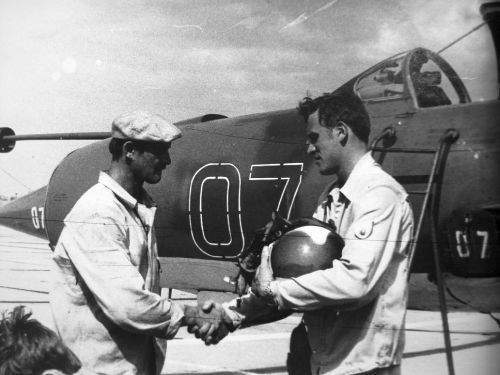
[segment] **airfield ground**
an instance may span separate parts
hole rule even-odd
[[[177,337],[168,343],[167,360],[162,373],[171,375],[196,374],[286,374],[285,362],[288,345],[289,334],[300,319],[300,315],[296,314],[276,323],[249,328],[233,333],[217,346],[207,347],[191,336],[182,328]],[[50,251],[44,241],[0,226],[0,311],[8,310],[21,303],[33,311],[35,317],[48,326],[53,327],[47,293],[50,281]],[[500,373],[500,327],[490,315],[471,311],[462,311],[452,306],[449,317],[456,375],[496,375]],[[403,366],[403,374],[408,375],[426,374],[448,374],[447,370],[439,311],[408,310],[406,344]],[[191,304],[195,304],[196,300],[194,295],[174,290],[171,298]]]

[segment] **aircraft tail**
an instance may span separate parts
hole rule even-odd
[[[0,207],[0,225],[4,226],[41,238],[46,239],[47,237],[45,227],[45,217],[44,208],[47,190],[47,186],[46,186],[19,198],[5,205]]]

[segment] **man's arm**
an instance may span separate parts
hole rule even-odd
[[[280,320],[290,315],[294,311],[288,310],[279,310],[277,305],[269,305],[263,298],[259,297],[251,291],[243,296],[222,305],[228,315],[231,319],[234,328],[245,328],[250,326],[268,323]]]
[[[394,257],[398,257],[401,261],[405,260],[412,230],[411,219],[411,212],[408,205],[389,187],[379,187],[368,192],[354,207],[355,220],[350,227],[344,239],[346,244],[343,250],[341,259],[333,261],[332,268],[313,272],[296,278],[280,281],[274,281],[270,284],[270,288],[281,309],[292,309],[302,311],[314,310],[326,306],[333,306],[337,309],[350,309],[368,302],[376,296],[381,277],[387,269]]]
[[[239,328],[243,328],[254,325],[267,323],[282,319],[291,314],[291,311],[278,310],[276,306],[268,306],[263,300],[251,292],[222,305],[210,300],[205,301],[203,305],[197,313],[198,321],[187,319],[188,331],[204,341],[206,345],[216,344],[231,332]],[[208,317],[207,322],[202,321]]]
[[[254,325],[267,323],[282,319],[291,314],[291,311],[278,310],[276,303],[271,303],[267,300],[258,296],[251,289],[248,293],[227,303],[221,305],[210,300],[205,301],[199,312],[200,317],[204,314],[210,315],[215,323],[210,326],[207,324],[201,326],[194,321],[188,321],[188,331],[195,334],[197,338],[201,338],[207,345],[216,344],[231,332],[238,328],[243,328]],[[261,261],[261,265],[257,270],[253,288],[260,290],[260,285],[268,285],[273,278],[272,273],[269,266],[270,262],[270,256],[269,247],[263,247]],[[263,262],[267,267],[262,267]]]

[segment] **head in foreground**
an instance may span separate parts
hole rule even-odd
[[[36,320],[31,318],[31,312],[25,312],[24,306],[17,306],[9,313],[3,312],[0,324],[0,375],[67,375],[76,373],[81,367],[81,363],[74,353],[63,343],[56,333]]]

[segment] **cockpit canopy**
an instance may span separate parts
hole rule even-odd
[[[450,65],[438,55],[428,50],[421,48],[417,48],[392,57],[384,61],[363,73],[355,80],[353,88],[356,94],[365,102],[372,103],[399,100],[412,101],[415,108],[423,108],[470,102],[470,97],[463,83]]]

